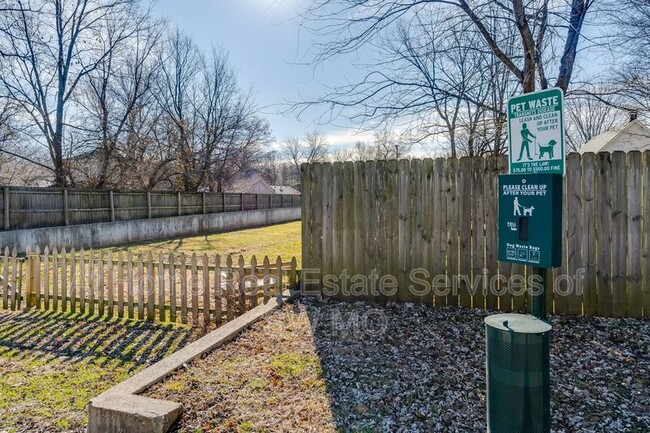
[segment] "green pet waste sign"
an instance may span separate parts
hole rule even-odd
[[[509,172],[513,174],[534,173],[554,173],[564,175],[565,171],[565,151],[563,107],[563,92],[557,88],[525,94],[511,98],[508,102],[509,160]]]
[[[529,174],[525,175],[505,175],[499,176],[499,261],[528,265],[544,268],[550,268],[559,266],[561,262],[562,208],[562,176],[557,174]]]

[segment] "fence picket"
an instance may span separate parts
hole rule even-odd
[[[597,242],[596,221],[597,217],[596,198],[596,165],[595,154],[591,153],[587,153],[582,156],[582,165],[583,169],[582,182],[583,209],[582,222],[582,248],[584,271],[584,278],[579,282],[582,293],[583,307],[583,311],[585,315],[596,315],[598,306],[596,281],[597,261]]]
[[[233,266],[232,257],[229,253],[226,259],[226,293],[225,291],[227,314],[227,320],[230,321],[234,318],[234,310],[233,301],[234,303],[233,294],[234,290],[233,286],[234,282],[232,264]]]
[[[163,253],[158,253],[158,300],[159,320],[162,322],[166,321],[166,312],[165,307],[166,303],[165,300],[166,298],[165,285],[164,262]]]
[[[79,252],[79,270],[81,278],[80,277],[79,292],[79,308],[81,314],[85,314],[85,306],[86,290],[85,277],[86,273],[85,258],[85,252],[82,248]],[[89,262],[92,262],[92,251],[89,251]]]
[[[127,316],[130,320],[134,318],[134,291],[133,256],[131,251],[129,250],[126,257],[127,263]]]
[[[268,257],[269,256],[265,256],[263,263],[263,287],[264,303],[268,302],[269,298],[270,289],[270,263]]]
[[[626,263],[626,258],[627,248],[626,243],[628,239],[627,191],[626,184],[627,171],[626,166],[626,152],[618,151],[612,154],[612,228],[614,234],[612,245],[612,315],[615,317],[621,317],[625,316],[627,310]]]
[[[9,274],[8,270],[9,262],[9,248],[5,247],[4,251],[4,255],[2,259],[3,267],[3,283],[2,281],[3,290],[2,301],[3,309],[8,309],[9,303],[10,298],[8,293],[10,285],[8,279],[9,281]]]
[[[52,251],[52,301],[53,311],[58,311],[58,303],[59,299],[58,286],[59,282],[58,275],[58,265],[59,267],[58,258],[58,252],[55,246]]]
[[[76,313],[77,301],[76,273],[77,257],[76,251],[72,247],[70,254],[70,274],[69,272],[70,280],[70,297],[69,295],[70,311],[72,314]]]
[[[184,325],[188,323],[188,316],[187,293],[187,273],[186,258],[185,253],[180,253],[180,273],[181,295],[181,321]]]
[[[221,326],[223,322],[223,305],[222,301],[223,297],[222,282],[221,258],[218,253],[215,258],[215,322],[217,327]]]
[[[104,255],[102,250],[100,250],[98,255],[97,262],[96,270],[97,274],[97,289],[98,311],[99,316],[103,316],[105,312],[105,289],[104,280]]]
[[[64,246],[61,252],[61,259],[60,263],[61,269],[61,297],[62,295],[61,304],[61,308],[64,313],[67,311],[67,268],[66,264],[67,260],[67,252]]]
[[[644,212],[643,219],[643,251],[642,255],[643,277],[643,312],[645,317],[650,317],[650,152],[646,151],[643,155],[643,196],[642,194]]]
[[[169,262],[169,277],[170,299],[170,322],[175,323],[177,319],[177,302],[176,283],[175,260],[173,255],[170,251],[168,258]]]
[[[50,256],[49,246],[45,246],[43,256],[44,256],[43,261],[43,284],[44,304],[44,308],[49,311],[50,307],[50,297],[49,295],[50,291],[49,287],[50,279],[49,263],[50,265],[49,254]]]
[[[197,326],[199,322],[198,297],[198,277],[197,256],[194,252],[191,259],[191,288],[192,310],[192,317],[193,325]]]
[[[628,308],[626,317],[642,317],[643,313],[642,268],[642,251],[641,247],[642,233],[641,225],[642,213],[642,171],[641,153],[637,151],[627,152],[627,186],[628,206],[627,211],[628,233],[626,247],[628,256],[626,272],[627,288],[627,292],[628,296],[627,303]]]
[[[459,200],[459,250],[460,258],[458,274],[460,280],[458,286],[460,307],[470,308],[472,305],[472,299],[470,287],[471,281],[471,259],[472,255],[471,244],[472,222],[472,211],[473,207],[472,200],[472,160],[468,157],[464,157],[459,160],[458,182]]]
[[[40,248],[37,244],[33,258],[33,264],[32,268],[33,272],[33,279],[34,285],[31,293],[33,298],[31,305],[36,307],[38,309],[42,308],[41,307],[41,256],[40,258],[41,252]]]
[[[139,252],[138,255],[137,269],[138,273],[138,290],[137,299],[138,319],[143,320],[144,318],[144,304],[145,282],[143,256],[141,252]]]
[[[238,261],[238,291],[239,305],[239,309],[238,313],[241,314],[247,311],[246,304],[246,290],[245,283],[246,283],[244,267],[244,258],[240,254]]]
[[[114,291],[114,271],[113,258],[112,251],[109,250],[107,254],[106,269],[106,274],[107,278],[106,280],[107,288],[106,292],[107,300],[107,314],[110,318],[114,316],[115,289]]]
[[[203,318],[204,324],[203,326],[207,329],[210,323],[210,304],[211,306],[210,297],[210,288],[208,260],[208,255],[204,253],[203,258],[202,276],[203,278]]]

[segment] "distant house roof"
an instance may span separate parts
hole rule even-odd
[[[296,189],[292,187],[288,186],[271,186],[275,194],[296,195],[300,195],[300,192]]]
[[[636,119],[622,126],[605,132],[593,138],[584,144],[579,150],[580,153],[591,152],[602,152],[627,151],[640,150],[638,151],[650,150],[650,129],[638,119]]]

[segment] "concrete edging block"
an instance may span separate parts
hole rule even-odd
[[[208,334],[113,387],[91,400],[88,409],[89,422],[87,433],[166,433],[182,414],[182,405],[178,403],[154,399],[138,395],[151,386],[161,381],[171,373],[196,358],[217,348],[233,339],[252,324],[266,317],[283,303],[282,299],[273,298],[266,303],[252,309]]]

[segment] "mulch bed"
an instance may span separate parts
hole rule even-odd
[[[187,432],[473,432],[486,430],[484,318],[488,313],[479,310],[437,309],[425,305],[322,302],[306,300],[287,305],[266,320],[255,325],[234,341],[188,366],[149,391],[148,396],[184,403],[184,413],[176,431]],[[650,319],[610,319],[575,317],[550,317],[553,328],[551,361],[552,373],[552,425],[555,432],[650,432]]]

